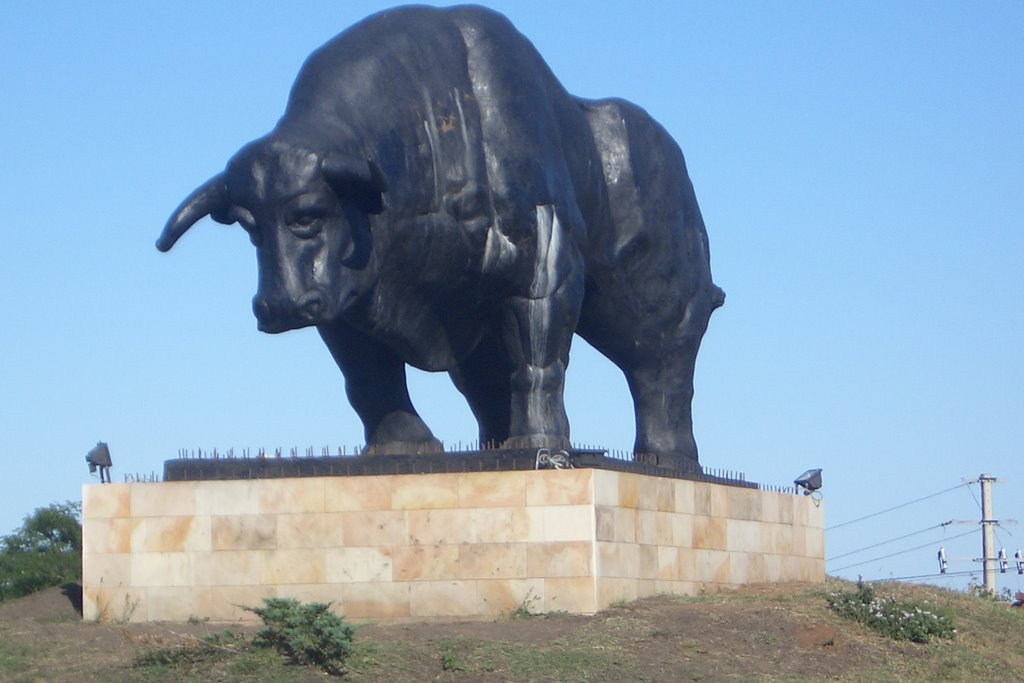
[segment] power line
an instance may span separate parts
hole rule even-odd
[[[976,575],[980,572],[977,570],[965,570],[965,571],[942,573],[918,575],[914,576],[897,577],[881,578],[869,580],[865,580],[866,583],[879,583],[901,581],[913,580],[931,578],[942,578],[972,575]]]
[[[934,541],[891,554],[875,558],[865,561],[830,570],[836,572],[874,562],[910,552],[931,546],[938,541]],[[944,538],[939,540],[946,541],[953,540],[958,538],[976,533],[975,529],[958,535]]]
[[[971,489],[967,490],[980,509],[983,546],[981,573],[984,579],[984,590],[996,593],[996,568],[1006,574],[1008,558],[1005,549],[1000,549],[997,555],[995,542],[998,538],[1001,544],[1003,540],[999,533],[1001,525],[992,513],[991,484],[997,482],[996,477],[982,473],[975,482],[980,483],[981,495],[980,501]],[[891,577],[877,581],[896,581],[922,579],[932,579],[971,576],[973,582],[978,572],[971,570],[949,573],[946,569],[947,564],[945,552],[941,548],[938,557],[940,566],[938,575],[934,573],[903,577]],[[960,485],[829,528],[834,529],[898,509],[972,484],[975,480],[970,480]],[[830,571],[838,572],[858,566],[884,560],[892,557],[924,548],[930,544],[925,544],[836,569]],[[836,557],[844,557],[878,546],[922,533],[931,529],[927,529],[919,532],[914,532],[892,540],[879,543]],[[964,533],[942,539],[948,542],[974,533],[969,531]],[[1018,572],[1023,573],[1020,568],[1022,564],[1021,552],[1019,549],[1015,556]],[[939,526],[952,524],[952,520]]]
[[[952,520],[946,522],[904,535],[851,551],[831,557],[825,562],[831,562],[844,557],[855,554],[900,540],[924,533],[928,531],[947,526],[952,524]]]
[[[970,482],[964,482],[948,489],[941,491],[880,511],[826,528],[826,532],[861,521],[911,505],[923,501],[955,490],[964,486],[968,486]]]
[[[979,501],[977,496],[974,495],[974,488],[968,488],[969,492],[971,493],[971,497],[977,505],[979,510],[981,510],[981,501]],[[969,484],[975,483],[972,481],[968,481]]]

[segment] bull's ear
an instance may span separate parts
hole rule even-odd
[[[361,208],[368,213],[375,214],[383,211],[383,194],[388,188],[383,174],[374,162],[347,155],[329,154],[321,159],[321,169],[325,178],[340,196],[357,200]]]

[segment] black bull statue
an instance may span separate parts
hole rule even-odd
[[[405,363],[430,371],[447,371],[478,419],[481,443],[509,448],[569,448],[569,426],[562,397],[572,334],[577,333],[624,371],[635,403],[637,457],[669,467],[695,467],[698,459],[691,418],[695,358],[710,316],[725,296],[712,282],[706,231],[681,151],[664,129],[639,107],[620,99],[586,100],[569,95],[530,42],[501,15],[479,7],[407,7],[381,12],[351,27],[313,53],[301,69],[276,129],[237,152],[224,171],[198,188],[176,210],[156,242],[164,252],[205,215],[223,224],[240,223],[257,249],[259,284],[253,307],[260,331],[275,333],[315,325],[345,377],[348,398],[364,424],[368,452],[421,453],[439,451],[441,446],[412,406],[406,384]]]

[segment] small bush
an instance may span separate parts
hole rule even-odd
[[[295,599],[269,598],[264,600],[264,607],[245,607],[263,620],[265,627],[256,635],[255,644],[275,648],[293,663],[305,665],[310,664],[318,666],[331,675],[343,674],[343,663],[350,651],[354,629],[329,610],[330,604],[316,603],[301,604]]]
[[[827,599],[829,607],[838,614],[864,624],[884,635],[897,640],[909,640],[919,643],[927,643],[932,637],[953,638],[956,632],[951,619],[943,613],[928,606],[927,601],[920,604],[898,600],[894,597],[877,597],[872,586],[858,581],[856,590],[848,590],[831,593]]]
[[[540,597],[533,593],[533,588],[531,587],[520,604],[504,613],[500,616],[509,620],[513,620],[528,619],[539,615],[533,611],[533,607],[540,601]]]
[[[1014,598],[1009,588],[1005,587],[1000,591],[994,592],[977,583],[972,577],[965,590],[966,594],[974,597],[997,602],[1013,602]]]

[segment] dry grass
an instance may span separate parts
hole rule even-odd
[[[954,620],[958,637],[922,645],[891,640],[831,612],[825,601],[829,592],[851,584],[830,582],[822,586],[767,586],[688,598],[662,596],[616,606],[591,618],[567,615],[527,616],[490,623],[366,626],[357,632],[345,679],[352,682],[387,681],[803,681],[957,681],[1024,680],[1024,612],[983,598],[925,586],[907,585],[876,585],[877,593],[911,601],[925,601],[949,611]],[[235,629],[236,636],[220,635],[217,648],[197,645],[196,636],[218,634],[224,625],[190,624],[106,626],[81,622],[60,605],[58,593],[45,599],[34,596],[12,603],[0,603],[0,680],[243,681],[323,681],[326,677],[317,669],[289,666],[273,653],[250,646],[251,632]]]

